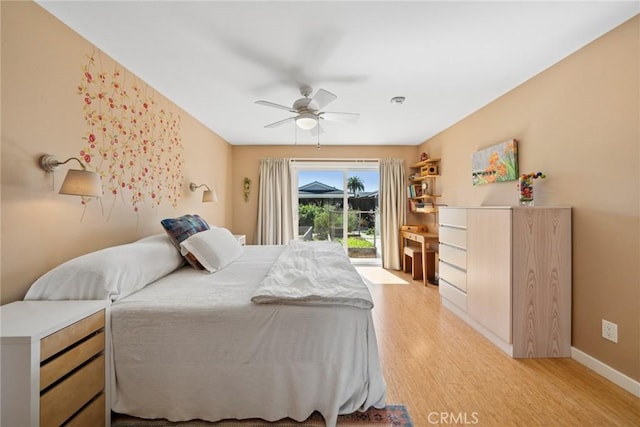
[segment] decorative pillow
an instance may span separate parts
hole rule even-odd
[[[177,251],[165,233],[144,238],[133,243],[110,247],[69,260],[46,273],[34,282],[25,296],[25,300],[99,300],[110,299],[114,301],[121,299],[141,289],[150,283],[172,272],[184,264],[184,260]]]
[[[180,243],[192,235],[202,231],[210,229],[209,225],[198,215],[192,215],[188,214],[177,218],[162,219],[161,224],[178,250],[180,250]]]
[[[215,228],[192,235],[181,243],[181,251],[183,255],[189,254],[195,258],[208,272],[214,272],[223,268],[241,256],[243,252],[243,248],[230,231],[224,228]]]
[[[162,219],[161,224],[179,252],[181,250],[180,245],[182,242],[192,235],[210,229],[209,225],[200,216],[187,214],[177,218]],[[195,258],[187,254],[185,258],[191,266],[198,270],[203,270],[204,268]]]

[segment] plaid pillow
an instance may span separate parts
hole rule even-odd
[[[161,224],[167,233],[175,247],[180,251],[180,243],[192,235],[210,228],[204,219],[197,215],[184,215],[177,218],[162,219]],[[185,256],[185,258],[190,265],[196,269],[201,270],[205,268],[192,256]]]

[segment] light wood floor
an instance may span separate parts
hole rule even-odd
[[[571,359],[512,359],[441,305],[437,287],[411,280],[409,275],[393,271],[394,280],[389,280],[388,272],[375,267],[356,267],[373,282],[372,293],[375,301],[374,316],[381,359],[387,385],[387,404],[406,404],[416,427],[436,425],[505,426],[640,426],[640,399]],[[377,281],[377,272],[387,276]],[[397,284],[375,284],[384,281]]]

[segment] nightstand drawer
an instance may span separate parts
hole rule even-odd
[[[97,395],[103,392],[105,380],[105,358],[103,354],[96,358],[64,380],[42,395],[40,399],[40,426],[58,426],[63,422],[69,418]]]
[[[43,361],[87,336],[92,333],[105,327],[105,314],[103,310],[88,317],[46,337],[41,340],[40,360]]]
[[[98,426],[102,426],[105,421],[105,393],[101,394],[68,422],[64,427],[75,427]]]
[[[92,357],[104,350],[105,342],[104,332],[99,332],[84,342],[48,362],[41,367],[40,378],[40,389],[41,391],[69,373],[74,369],[81,365]]]
[[[111,425],[109,388],[105,386],[108,382],[109,354],[109,301],[95,300],[61,300],[57,301],[18,301],[0,306],[0,339],[1,343],[0,392],[0,425],[26,427],[55,426],[106,427]]]

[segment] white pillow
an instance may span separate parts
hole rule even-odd
[[[25,300],[119,300],[139,290],[148,284],[174,271],[184,263],[184,259],[165,233],[144,238],[133,243],[110,247],[69,260],[46,273],[34,282],[25,296]]]
[[[181,243],[181,253],[185,256],[190,253],[208,272],[214,272],[223,268],[241,256],[243,252],[243,248],[230,231],[224,228],[212,228],[192,235]]]

